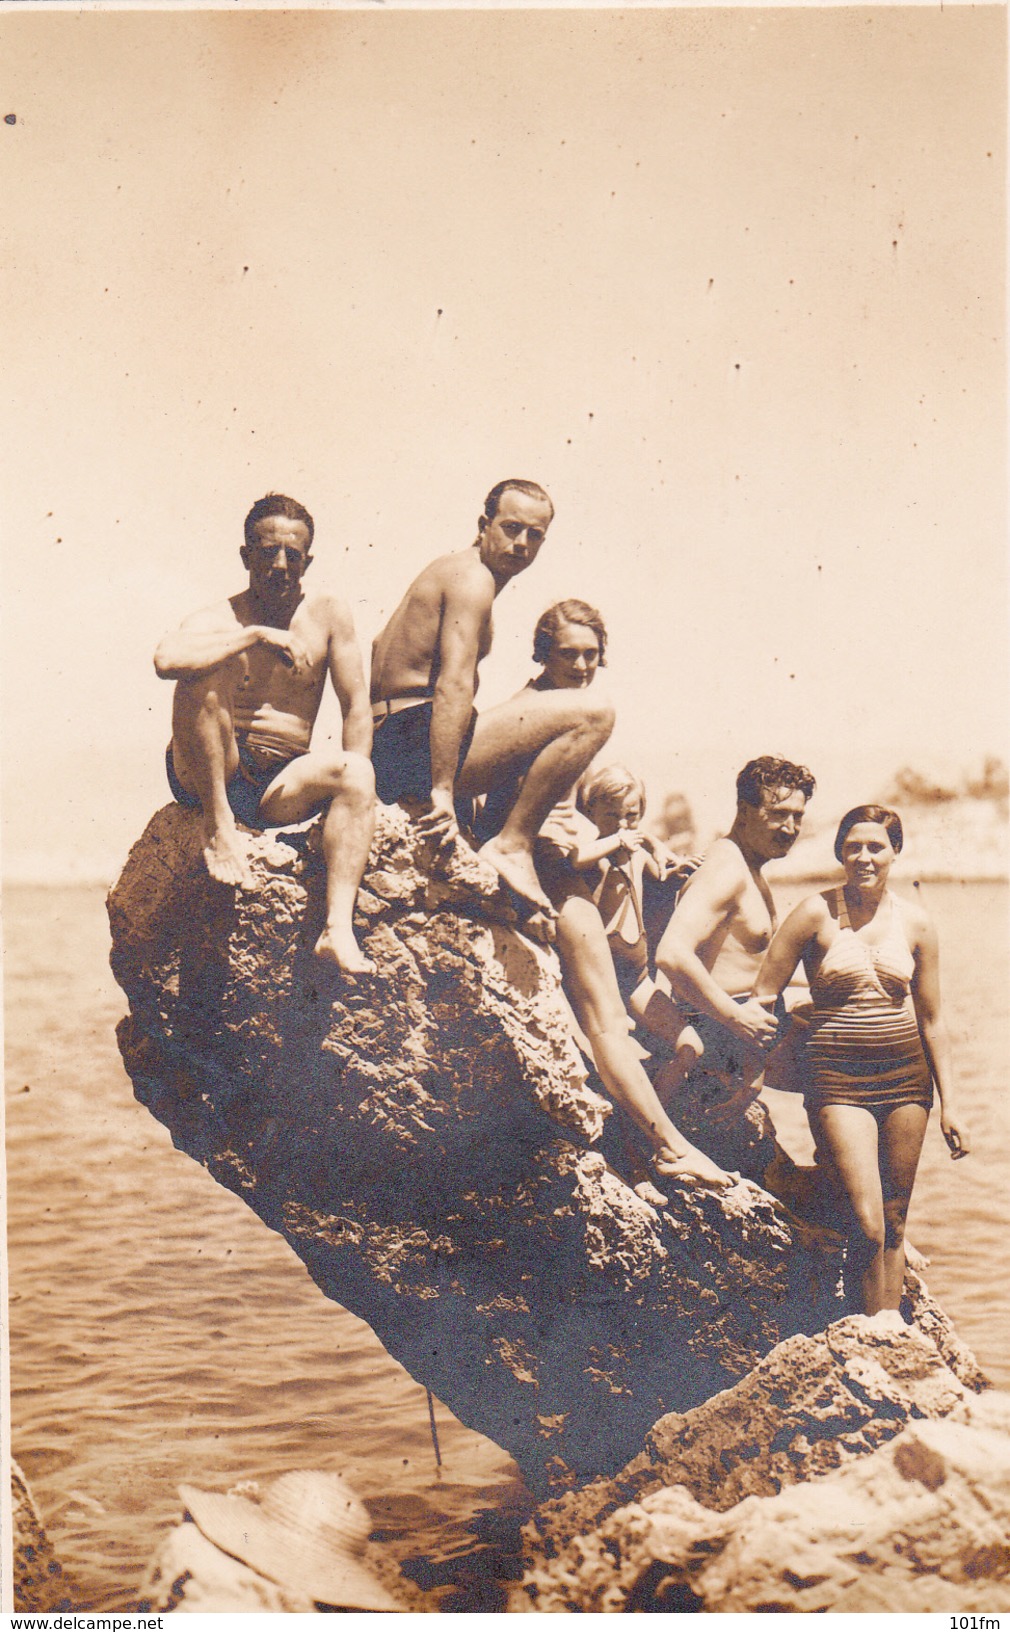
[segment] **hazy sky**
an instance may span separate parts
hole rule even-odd
[[[1004,224],[1005,11],[955,8],[490,12],[34,12],[1,16],[8,123],[0,123],[9,267],[3,438],[8,494],[3,597],[5,869],[111,875],[160,802],[171,693],[150,666],[157,637],[188,612],[242,586],[241,519],[265,489],[292,491],[317,518],[314,579],[351,596],[363,648],[426,558],[471,541],[485,490],[505,475],[532,476],[551,490],[558,516],[538,563],[502,596],[480,698],[496,702],[529,677],[529,633],[540,610],[564,594],[596,601],[611,627],[611,680],[620,710],[612,753],[645,772],[653,796],[682,787],[705,827],[730,819],[733,774],[749,755],[774,749],[808,761],[821,778],[821,819],[875,792],[899,762],[964,766],[1006,742]]]

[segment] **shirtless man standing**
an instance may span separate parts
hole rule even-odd
[[[256,502],[246,518],[241,559],[249,574],[249,587],[222,603],[193,615],[158,645],[154,665],[160,678],[175,681],[171,743],[165,759],[169,782],[177,802],[201,812],[204,860],[212,879],[245,889],[252,884],[250,862],[235,822],[253,829],[299,822],[328,806],[321,836],[327,871],[326,922],[314,951],[350,974],[373,968],[356,943],[352,925],[353,907],[374,829],[374,780],[370,762],[371,720],[361,663],[349,607],[329,593],[306,597],[301,582],[310,561],[314,521],[301,503],[272,493]],[[343,714],[343,751],[308,751],[328,673]]]
[[[773,898],[762,873],[767,862],[786,856],[795,842],[816,781],[806,768],[769,755],[748,762],[737,778],[737,812],[729,834],[715,842],[685,886],[656,952],[657,971],[668,983],[683,1022],[692,1024],[704,1047],[701,1064],[730,1082],[743,1076],[744,1086],[732,1101],[742,1105],[762,1071],[763,1053],[775,1042],[779,1021],[750,994],[777,922]],[[669,1066],[656,1079],[660,1098],[676,1084]],[[650,1001],[661,1005],[665,1000],[660,992]]]
[[[444,850],[451,848],[466,817],[459,801],[487,792],[506,773],[521,766],[526,777],[500,832],[479,851],[517,894],[552,918],[553,911],[533,867],[532,845],[549,812],[581,775],[611,734],[614,709],[598,693],[576,690],[526,691],[477,717],[474,706],[479,664],[491,648],[493,601],[508,582],[534,562],[555,512],[548,494],[536,483],[512,479],[497,484],[486,498],[475,541],[467,550],[439,557],[419,575],[373,645],[371,691],[375,736],[373,752],[378,797],[388,805],[406,799],[425,806],[417,825]]]

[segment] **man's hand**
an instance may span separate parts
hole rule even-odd
[[[433,842],[437,856],[446,859],[452,854],[459,836],[459,829],[456,817],[452,791],[433,788],[428,808],[416,818],[416,825],[423,838]]]
[[[731,1124],[741,1118],[749,1106],[758,1098],[760,1091],[760,1078],[757,1082],[745,1083],[730,1093],[726,1099],[719,1101],[706,1112],[708,1120],[717,1125]]]
[[[732,1022],[726,1022],[728,1029],[744,1041],[763,1049],[771,1046],[778,1035],[779,1023],[772,1012],[756,999],[750,997],[745,1004],[737,1006]]]
[[[310,667],[309,657],[301,643],[289,631],[269,626],[259,626],[259,635],[260,643],[272,649],[280,658],[282,662],[296,674],[307,672]]]

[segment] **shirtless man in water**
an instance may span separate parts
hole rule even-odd
[[[661,982],[665,976],[682,1024],[691,1023],[704,1048],[700,1063],[728,1082],[742,1083],[730,1101],[719,1109],[721,1115],[754,1097],[765,1051],[774,1043],[780,1021],[750,994],[777,923],[773,897],[762,872],[768,862],[786,856],[798,837],[807,802],[815,790],[815,780],[807,768],[768,755],[748,762],[737,778],[737,812],[729,834],[715,842],[685,886],[657,949],[656,963]],[[655,1080],[660,1099],[675,1089],[684,1069],[667,1065]],[[661,990],[650,1001],[658,1007],[669,1001]],[[655,1029],[662,1033],[661,1015]]]
[[[350,611],[346,604],[329,594],[305,595],[301,581],[310,562],[314,523],[302,505],[282,495],[271,494],[257,501],[247,516],[241,558],[249,574],[249,587],[222,603],[193,615],[158,645],[154,665],[160,678],[175,681],[171,743],[165,760],[170,785],[178,803],[201,811],[204,860],[212,879],[244,889],[252,885],[251,865],[236,822],[253,829],[299,822],[326,808],[321,840],[327,869],[326,922],[314,951],[348,973],[364,973],[373,967],[355,942],[352,925],[353,908],[374,828],[374,779],[369,758],[372,729],[366,689]],[[342,751],[309,752],[310,741],[328,673],[343,712]]]
[[[614,710],[602,697],[577,690],[523,693],[477,717],[474,707],[479,665],[491,647],[493,601],[510,580],[534,562],[555,512],[548,494],[534,482],[512,479],[497,484],[487,496],[474,543],[464,551],[439,557],[419,575],[373,645],[371,691],[375,736],[373,751],[378,796],[388,805],[405,799],[423,807],[417,826],[444,850],[451,849],[466,818],[460,801],[486,792],[513,768],[522,767],[526,777],[502,828],[479,851],[516,893],[551,918],[555,915],[535,871],[532,853],[535,838],[554,805],[574,784],[609,737]]]

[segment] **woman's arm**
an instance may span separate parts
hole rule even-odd
[[[790,981],[800,961],[816,934],[825,907],[822,896],[816,895],[805,899],[793,910],[775,934],[762,963],[753,990],[753,997],[769,1006],[773,1005]]]
[[[942,1013],[940,993],[938,937],[931,920],[923,913],[912,939],[916,967],[911,989],[914,1007],[925,1054],[935,1083],[940,1103],[942,1133],[955,1160],[970,1152],[970,1138],[967,1126],[962,1116],[952,1084],[949,1036]]]

